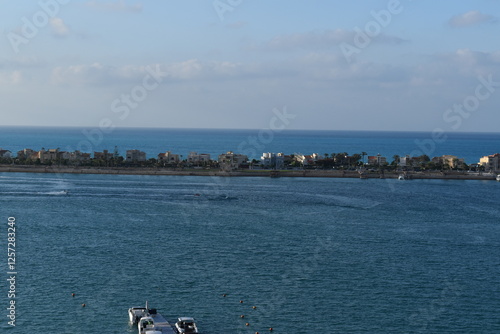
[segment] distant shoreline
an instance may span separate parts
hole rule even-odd
[[[372,179],[398,179],[401,175],[408,179],[442,179],[465,180],[496,180],[496,174],[484,173],[469,173],[461,171],[450,171],[442,172],[438,171],[418,172],[396,172],[392,171],[359,173],[358,171],[322,170],[248,170],[223,171],[218,169],[176,169],[178,170],[160,168],[134,167],[72,167],[62,166],[2,165],[0,168],[0,173],[41,173],[64,174],[88,174],[111,175],[128,175],[191,176],[240,177],[308,177],[331,178],[349,178]]]

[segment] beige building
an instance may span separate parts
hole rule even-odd
[[[500,153],[498,153],[491,155],[482,157],[479,162],[479,165],[484,167],[485,171],[498,172],[500,171]]]
[[[231,151],[230,151],[225,154],[222,154],[218,156],[218,161],[221,168],[222,169],[227,170],[231,170],[239,168],[244,164],[248,163],[248,155],[236,154]]]
[[[453,169],[464,165],[465,162],[464,159],[460,159],[456,156],[452,155],[445,155],[438,157],[433,157],[432,162],[436,163],[440,163],[444,166],[448,166]]]
[[[45,150],[43,147],[41,150],[37,152],[36,157],[36,158],[41,160],[40,161],[41,163],[45,163],[58,160],[60,155],[60,153],[59,149],[53,149]]]
[[[36,159],[37,152],[31,149],[28,149],[26,148],[17,152],[17,158],[22,159]]]

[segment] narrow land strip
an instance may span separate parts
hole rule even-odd
[[[25,173],[48,173],[71,174],[101,174],[124,175],[167,175],[190,176],[209,176],[232,177],[312,177],[335,178],[376,178],[383,179],[400,178],[403,176],[407,179],[449,179],[472,180],[495,180],[497,175],[489,173],[470,173],[462,171],[447,171],[405,172],[385,171],[367,172],[361,173],[357,171],[327,170],[248,170],[223,171],[218,169],[173,169],[140,167],[91,167],[43,166],[31,166],[1,165],[0,172]]]

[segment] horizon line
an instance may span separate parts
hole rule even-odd
[[[169,127],[147,126],[115,126],[114,130],[128,130],[126,129],[135,130],[145,129],[156,130],[203,130],[226,131],[259,131],[264,128],[213,128],[191,127],[192,128],[184,127]],[[311,131],[312,132],[374,132],[403,133],[432,133],[436,129],[430,130],[372,130],[350,129],[284,129],[275,132]],[[100,127],[98,126],[88,126],[66,125],[0,125],[0,128],[35,128],[55,129],[53,128],[62,129],[64,128],[69,129],[95,129]],[[443,131],[447,134],[451,133],[456,134],[499,134],[498,132],[488,131]]]

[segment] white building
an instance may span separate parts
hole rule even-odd
[[[261,158],[261,163],[264,168],[281,169],[285,168],[284,167],[284,159],[285,157],[283,153],[272,153],[268,152],[263,154]]]
[[[314,153],[310,155],[295,154],[295,160],[302,164],[303,166],[312,165],[317,161],[323,159],[321,158],[323,157],[316,153]]]
[[[11,158],[12,156],[12,155],[11,151],[7,150],[0,149],[0,158]]]
[[[405,167],[412,166],[412,159],[409,155],[405,155],[407,156],[401,157],[399,159],[398,165],[402,167]]]

